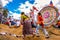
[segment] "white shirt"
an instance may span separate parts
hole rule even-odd
[[[12,16],[10,20],[13,21],[14,21],[14,18]]]
[[[16,24],[18,27],[20,25],[20,21],[17,21]]]

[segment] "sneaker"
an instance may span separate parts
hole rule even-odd
[[[50,36],[46,37],[48,40],[49,37]]]
[[[40,37],[38,34],[36,37]]]
[[[37,32],[36,37],[40,37],[40,34],[38,33]]]
[[[49,35],[47,33],[46,38],[49,38]]]

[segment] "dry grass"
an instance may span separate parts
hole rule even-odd
[[[31,36],[27,36],[26,35],[25,40],[60,40],[60,30],[56,29],[52,27],[51,27],[46,30],[49,32],[50,38],[48,39],[46,39],[42,31],[40,29],[40,37],[35,37],[37,36],[33,37]],[[23,27],[22,26],[18,28],[12,28],[14,27],[10,28],[6,25],[2,24],[0,24],[0,32],[8,32],[9,33],[18,35],[22,35],[22,29]],[[7,35],[0,35],[0,40],[23,40],[23,38],[21,37],[18,38],[13,36]]]

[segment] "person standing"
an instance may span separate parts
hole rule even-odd
[[[16,20],[16,27],[18,28],[21,24],[20,25],[20,20]]]
[[[3,15],[0,11],[0,25],[2,23]]]
[[[37,22],[36,33],[38,37],[39,35],[38,36],[39,32],[40,27],[42,29],[44,33],[46,38],[50,37],[49,36],[48,33],[44,27],[44,21],[40,12],[39,12],[37,16]]]
[[[33,33],[31,23],[30,18],[26,15],[25,15],[23,11],[21,14],[21,20],[23,27],[23,34],[25,38],[26,35],[30,35],[31,34],[32,36]]]

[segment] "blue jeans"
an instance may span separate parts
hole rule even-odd
[[[37,27],[35,23],[31,23],[32,27],[32,28],[36,28]]]
[[[43,29],[42,30],[46,37],[48,34],[48,33],[46,29],[45,28],[41,28],[43,27],[38,24],[36,28],[36,34],[39,34],[39,29]]]
[[[39,29],[42,27],[39,25],[37,25],[36,29],[36,33],[39,33]]]

